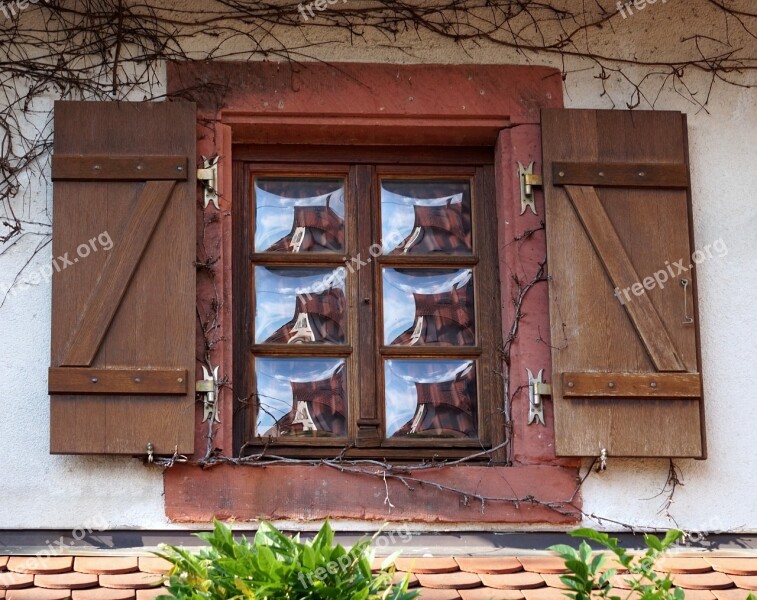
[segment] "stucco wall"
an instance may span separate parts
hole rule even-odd
[[[678,460],[685,486],[679,488],[670,511],[681,528],[702,531],[757,531],[757,460],[753,439],[757,418],[755,395],[749,384],[750,368],[757,363],[757,333],[754,304],[757,293],[757,235],[757,206],[754,196],[757,185],[757,91],[716,84],[706,111],[687,101],[669,85],[660,94],[655,108],[688,112],[692,168],[695,235],[699,247],[723,239],[729,251],[726,256],[709,259],[698,267],[709,459],[705,461]],[[43,280],[7,298],[0,310],[0,371],[3,383],[2,416],[0,430],[0,528],[70,528],[107,523],[111,527],[158,528],[168,526],[164,515],[162,473],[133,459],[49,456],[48,451],[49,415],[45,376],[49,357],[50,283]],[[611,460],[607,472],[588,478],[584,491],[584,510],[607,519],[640,525],[672,526],[659,511],[663,498],[658,495],[667,478],[668,461]],[[712,32],[723,26],[704,11],[689,11],[674,2],[654,5],[591,36],[592,47],[608,53],[647,56],[672,55],[679,51],[670,41],[671,31],[699,25]],[[385,45],[332,43],[310,51],[323,60],[447,63],[551,63],[495,47],[461,48],[454,44],[407,35],[401,38],[407,52],[399,52]],[[607,83],[610,95],[601,96],[594,69],[572,73],[566,81],[565,104],[569,107],[609,108],[613,97],[621,108],[631,92],[626,81],[614,75]],[[0,255],[0,299],[43,237],[31,234]],[[50,182],[35,175],[23,184],[29,208],[21,219],[49,223]],[[47,126],[53,97],[34,103],[28,131]],[[35,272],[50,260],[49,244],[31,261],[26,273]],[[688,80],[705,94],[708,80],[703,73]],[[199,38],[192,43],[200,56],[207,42]],[[744,36],[743,44],[755,46],[754,40]],[[46,230],[29,224],[29,232]],[[299,41],[284,37],[284,43]]]

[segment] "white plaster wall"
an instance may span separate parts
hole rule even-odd
[[[708,461],[678,461],[686,484],[678,490],[670,511],[681,528],[700,531],[757,531],[757,455],[753,436],[757,423],[757,403],[751,380],[757,360],[757,270],[754,266],[757,255],[757,168],[757,91],[716,84],[706,111],[686,101],[668,85],[656,101],[656,108],[688,112],[693,182],[695,236],[699,247],[724,239],[729,254],[706,261],[698,267],[709,455]],[[2,386],[0,437],[0,528],[70,528],[103,525],[125,528],[157,528],[169,526],[163,512],[161,472],[134,459],[49,456],[48,451],[49,421],[46,374],[49,357],[50,284],[43,281],[8,298],[0,310],[0,379]],[[584,488],[584,509],[607,519],[643,526],[672,526],[659,511],[663,499],[657,496],[667,477],[668,461],[611,460],[607,472],[588,478]],[[670,36],[688,27],[720,27],[704,9],[690,11],[673,1],[652,6],[590,38],[592,49],[609,53],[651,57],[679,53]],[[444,41],[402,37],[405,53],[372,41],[352,47],[338,42],[314,49],[314,55],[323,60],[449,63],[535,63],[533,58],[491,46],[463,49]],[[620,108],[628,95],[628,85],[616,76],[607,82],[610,95],[600,96],[593,70],[574,73],[566,81],[565,100],[567,107],[611,108],[613,97]],[[0,256],[0,299],[41,238],[30,234]],[[24,184],[24,192],[31,201],[24,220],[49,223],[50,188],[46,180],[35,176]],[[52,103],[52,98],[35,103],[27,130],[47,126]],[[51,259],[49,245],[29,264],[28,271],[35,271]],[[199,57],[208,43],[199,37],[193,47]],[[743,35],[735,44],[755,48],[755,41]],[[707,81],[703,74],[690,81],[705,90]],[[285,43],[297,44],[299,38],[290,32],[282,37]],[[310,40],[340,38],[317,31]],[[46,227],[29,225],[29,231],[47,232]],[[616,529],[611,521],[604,521],[607,528]]]

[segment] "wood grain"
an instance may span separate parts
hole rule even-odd
[[[607,186],[628,187],[687,188],[689,184],[689,176],[687,164],[681,163],[664,164],[644,163],[575,162],[555,162],[552,166],[552,176],[554,185]]]
[[[48,393],[53,394],[69,394],[164,395],[183,395],[187,393],[188,387],[187,371],[182,369],[168,370],[126,369],[50,368],[48,375]]]
[[[594,189],[586,186],[566,186],[567,193],[614,288],[622,291],[637,285],[641,286],[641,280],[626,252]],[[623,304],[651,359],[658,371],[683,371],[685,367],[672,342],[660,317],[648,296],[642,292]]]
[[[93,370],[182,371],[194,379],[195,359],[195,217],[197,189],[193,169],[189,169],[185,180],[168,180],[158,185],[175,187],[150,238],[99,344],[91,342],[100,336],[88,332],[86,347],[99,346],[90,362],[87,351],[73,361],[87,363]],[[110,251],[100,250],[53,275],[51,367],[66,369],[63,360],[75,331],[83,327],[82,316],[92,303],[93,290],[103,289],[103,279],[118,250],[123,245],[146,184],[140,181],[83,181],[69,179],[56,181],[53,190],[53,256],[73,255],[79,245],[107,231],[114,244]],[[187,453],[193,452],[195,393],[190,381],[182,394],[106,393],[97,394],[51,393],[51,453],[144,455],[148,441],[158,454]],[[193,103],[55,102],[55,155],[91,157],[181,156],[188,166],[195,162],[196,117]],[[112,306],[96,310],[99,314],[111,312]],[[134,238],[145,234],[133,230]]]
[[[103,155],[82,155],[78,156],[64,155],[52,155],[52,181],[68,180],[85,181],[127,181],[172,180],[183,181],[188,178],[188,158],[184,156],[164,156],[160,155],[152,156],[147,155],[122,157]]]
[[[606,398],[628,397],[637,398],[668,398],[672,399],[683,398],[702,398],[701,379],[698,373],[660,373],[656,374],[636,373],[607,373],[567,372],[562,374],[563,392],[565,398],[587,398],[591,397]]]
[[[547,233],[552,361],[552,377],[556,451],[559,456],[596,456],[604,447],[611,456],[703,457],[704,451],[702,435],[703,403],[700,397],[679,398],[674,402],[662,397],[569,397],[563,384],[563,373],[632,373],[661,376],[625,308],[614,295],[614,286],[564,186],[553,182],[554,163],[631,164],[687,164],[684,121],[679,113],[656,111],[610,111],[550,109],[542,112],[543,166]],[[594,189],[602,208],[635,273],[648,277],[672,263],[691,256],[690,203],[685,189],[608,186]],[[683,365],[682,373],[702,374],[697,356],[696,325],[682,324],[682,292],[676,277],[666,284],[645,291]]]

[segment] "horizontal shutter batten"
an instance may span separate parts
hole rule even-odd
[[[52,181],[72,180],[81,181],[127,181],[170,180],[185,181],[188,176],[188,160],[186,156],[108,156],[86,155],[53,155],[52,162]]]
[[[552,172],[554,185],[616,186],[621,187],[687,188],[689,184],[688,168],[686,164],[611,163],[597,162],[554,162]]]
[[[564,372],[562,376],[564,398],[615,398],[619,397],[661,399],[688,399],[701,397],[701,379],[698,373],[660,373],[656,374],[644,373],[577,372]]]
[[[62,368],[50,368],[48,376],[48,393],[53,394],[113,394],[136,395],[182,395],[187,393],[188,385],[187,370],[116,369],[118,368],[99,369],[64,367]]]

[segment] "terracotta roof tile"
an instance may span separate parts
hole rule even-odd
[[[462,571],[484,574],[498,574],[515,573],[524,569],[516,557],[456,557],[456,561]]]
[[[757,559],[753,558],[732,558],[706,557],[705,560],[712,566],[714,570],[725,573],[729,575],[739,575],[743,576],[752,575],[757,575]]]
[[[525,600],[566,600],[566,596],[564,595],[564,591],[551,588],[541,588],[537,589],[523,590]]]
[[[672,579],[675,585],[686,590],[703,590],[726,589],[734,587],[734,583],[730,577],[722,573],[711,571],[712,572],[701,574],[675,574]]]
[[[42,574],[51,574],[66,573],[72,570],[73,562],[73,558],[62,556],[39,557],[35,556],[14,556],[9,559],[6,568],[10,571],[21,573]]]
[[[749,592],[746,590],[733,588],[726,590],[713,590],[712,592],[717,600],[746,600],[748,596]]]
[[[546,585],[544,579],[538,573],[521,572],[519,573],[494,575],[484,574],[480,576],[482,581],[485,586],[501,589],[517,589],[521,590],[538,588]]]
[[[101,575],[108,574],[120,574],[134,572],[139,570],[138,561],[138,557],[131,557],[91,556],[89,557],[77,557],[74,563],[74,570],[78,572]]]
[[[486,587],[481,587],[474,589],[458,590],[462,600],[524,600],[523,594],[518,590],[502,590]]]
[[[23,574],[12,572],[4,572],[0,574],[0,589],[20,589],[30,587],[34,584],[34,575],[28,574]]]
[[[72,595],[72,600],[134,600],[135,596],[135,591],[131,589],[119,589],[99,587],[95,588],[80,590],[73,590]]]
[[[735,583],[736,587],[747,590],[757,591],[757,576],[743,576],[731,575],[730,579]]]
[[[560,579],[561,575],[555,574],[548,574],[541,574],[546,583],[547,587],[564,590],[570,589]]]
[[[398,584],[405,577],[407,573],[403,571],[395,571],[393,579],[393,584]],[[419,583],[417,575],[411,574],[408,585],[409,588],[413,588],[418,587]]]
[[[656,566],[660,570],[676,574],[679,573],[688,573],[690,574],[705,573],[712,571],[711,565],[701,557],[666,557],[658,562]]]
[[[416,574],[422,574],[449,573],[458,571],[458,563],[451,557],[435,557],[431,558],[423,557],[410,557],[406,558],[398,558],[395,562],[397,570],[410,571]]]
[[[688,600],[716,600],[716,599],[712,591],[708,590],[685,590],[685,599]]]
[[[33,557],[0,557],[0,600],[133,600],[155,600],[167,591],[159,586],[164,579],[163,575],[170,567],[170,563],[154,556],[130,557],[102,555],[91,557],[37,559]],[[410,568],[413,573],[410,585],[421,592],[421,600],[564,600],[565,587],[558,577],[564,570],[562,561],[553,555],[516,557],[508,556],[464,557],[409,557],[397,559],[395,580],[400,580]],[[675,583],[686,591],[686,600],[745,600],[750,590],[757,590],[757,557],[720,558],[704,554],[690,557],[670,556],[659,567],[672,570]],[[624,598],[628,595],[627,572],[614,575],[613,581],[617,594]],[[610,556],[605,568],[621,568]],[[377,569],[384,559],[376,559],[371,566]]]
[[[98,586],[98,578],[96,575],[73,572],[58,574],[41,574],[35,576],[34,583],[37,587],[55,589],[80,589]]]
[[[425,589],[421,591],[419,598],[423,600],[460,600],[460,595],[456,590],[436,589]]]
[[[68,600],[71,596],[71,591],[66,589],[49,589],[34,587],[17,590],[9,590],[6,594],[6,600]]]
[[[533,557],[518,557],[518,559],[526,571],[538,573],[555,574],[559,574],[567,572],[563,561],[561,558],[554,556],[535,556]]]
[[[136,600],[156,600],[159,596],[164,595],[170,595],[168,591],[165,587],[161,586],[155,588],[145,589],[141,589],[136,591]]]
[[[478,574],[459,571],[454,573],[426,574],[419,573],[417,577],[420,583],[423,588],[438,589],[469,589],[481,586],[481,580]]]
[[[153,587],[160,584],[164,578],[162,575],[138,572],[134,573],[115,575],[101,575],[99,578],[100,585],[104,587],[126,589],[145,589]]]
[[[144,556],[139,558],[139,570],[146,573],[161,574],[167,574],[173,565],[164,559],[156,556]]]

